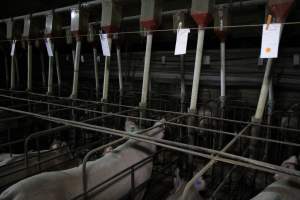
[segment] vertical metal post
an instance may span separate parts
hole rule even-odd
[[[20,72],[19,67],[18,63],[19,65],[17,55],[15,55],[14,58],[15,71],[16,75],[17,86],[21,85],[20,84]]]
[[[6,54],[4,57],[5,72],[6,83],[6,87],[9,87],[9,72],[8,69],[9,71],[8,64],[8,58]]]
[[[28,41],[27,51],[28,49],[27,56],[28,56],[27,59],[27,91],[31,91],[32,89],[32,45],[30,41]]]
[[[53,93],[53,60],[54,58],[50,56],[47,58],[49,58],[48,69],[48,82],[47,95],[52,95]],[[54,49],[53,44],[51,40],[49,40],[49,44],[50,43],[52,49]]]
[[[61,72],[60,67],[59,56],[58,51],[55,51],[55,60],[56,70],[57,76],[58,90],[58,94],[61,95],[61,83],[62,85],[61,76]]]
[[[11,58],[11,78],[10,85],[10,89],[13,90],[15,89],[15,81],[16,83],[15,78],[16,73],[15,68],[15,62],[14,64],[15,59],[15,55],[12,55]]]
[[[96,94],[96,98],[98,101],[99,97],[99,68],[97,60],[97,48],[95,47],[93,47],[93,58],[94,66],[95,80]]]
[[[46,80],[45,65],[44,56],[42,50],[40,53],[40,59],[42,71],[42,81],[43,87],[46,87],[46,83],[47,85]]]
[[[73,98],[77,98],[78,92],[78,81],[79,71],[80,61],[81,45],[81,41],[78,39],[77,38],[76,44],[76,48],[75,59],[74,66],[73,83],[72,93],[70,97],[70,98],[75,99]]]

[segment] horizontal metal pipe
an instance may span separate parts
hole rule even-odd
[[[99,132],[116,136],[124,137],[135,140],[152,144],[174,150],[198,156],[209,159],[214,159],[222,162],[259,170],[266,172],[272,173],[276,173],[289,175],[295,177],[300,177],[300,172],[295,170],[288,169],[283,167],[267,163],[256,160],[243,157],[227,153],[220,151],[209,149],[202,147],[194,146],[162,139],[153,138],[148,136],[138,135],[134,135],[126,133],[126,132],[103,127],[84,123],[53,117],[45,116],[37,114],[24,111],[0,107],[0,110],[5,110],[11,112],[29,115],[37,118],[61,124],[69,125],[75,127],[93,131]],[[197,152],[200,150],[213,154],[218,154],[219,156],[210,155],[203,153]],[[219,157],[223,155],[225,157]],[[237,160],[231,160],[235,158]]]

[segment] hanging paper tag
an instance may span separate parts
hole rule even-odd
[[[110,51],[110,49],[108,39],[108,35],[106,34],[100,34],[100,38],[101,42],[102,50],[104,56],[111,56]]]
[[[84,63],[85,61],[83,54],[81,57],[81,62]]]
[[[50,38],[47,38],[45,42],[47,50],[47,52],[49,57],[53,57],[53,52],[51,43]]]
[[[175,55],[181,55],[186,54],[187,45],[188,37],[189,32],[190,34],[190,29],[179,29],[177,32],[177,36],[175,50]]]
[[[277,58],[278,56],[278,51],[279,47],[281,30],[282,24],[269,24],[269,26],[266,24],[264,24],[263,28],[263,32],[262,41],[260,58]]]
[[[15,53],[16,39],[15,41],[14,39],[11,47],[11,56],[14,56],[15,54]]]

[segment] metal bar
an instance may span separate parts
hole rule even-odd
[[[99,88],[100,90],[99,83],[99,67],[97,59],[97,48],[95,47],[93,47],[93,57],[94,69],[95,81],[96,97],[97,101],[99,98]]]
[[[211,129],[198,127],[194,126],[176,123],[169,122],[165,122],[166,124],[181,127],[189,128],[191,129],[205,131],[209,133],[215,133],[236,136],[236,133],[234,133],[218,130]],[[88,112],[92,112],[100,114],[106,114],[106,112],[97,111],[93,110],[86,109],[70,106],[62,105],[53,103],[43,102],[40,101],[23,99],[15,97],[11,97],[3,95],[0,95],[0,97],[5,97],[9,98],[16,99],[33,102],[38,103],[50,104],[50,105],[63,107],[73,109],[75,109]],[[289,145],[299,146],[299,144],[289,142],[285,142],[269,139],[264,139],[259,137],[242,135],[241,137],[260,141],[264,141],[282,144]],[[153,119],[136,117],[124,115],[114,114],[116,113],[110,113],[110,115],[118,117],[122,117],[132,119],[136,119],[140,120],[156,122],[160,120],[155,120]],[[248,122],[249,125],[264,127],[274,128],[282,130],[296,131],[295,132],[299,133],[299,130],[295,129],[289,129],[281,127],[270,126],[253,123]],[[244,124],[247,123],[247,122],[237,121],[235,122],[240,123]],[[176,113],[179,114],[184,114],[186,113]],[[189,114],[185,114],[188,116]]]
[[[121,137],[125,137],[131,139],[152,144],[174,150],[198,156],[209,159],[213,159],[223,162],[237,165],[272,173],[277,173],[284,174],[296,177],[300,177],[300,172],[275,165],[251,159],[227,153],[221,151],[213,150],[202,147],[194,146],[162,139],[159,139],[141,135],[135,135],[129,134],[123,131],[116,130],[99,126],[68,120],[63,119],[54,117],[45,116],[38,114],[2,107],[0,107],[0,110],[5,110],[11,112],[19,113],[29,115],[41,119],[71,126],[84,129],[103,133]],[[218,156],[213,156],[198,152],[200,149],[209,153],[218,154]],[[223,156],[228,157],[226,158],[218,157]],[[231,160],[235,158],[237,160]],[[196,152],[193,150],[198,150]]]
[[[58,92],[59,96],[61,92],[61,83],[62,85],[61,76],[61,72],[60,67],[59,56],[58,51],[55,51],[55,60],[56,70],[57,76]]]
[[[216,159],[219,155],[217,155],[212,159],[211,159],[209,163],[200,170],[191,180],[187,183],[183,192],[182,199],[187,199],[187,196],[189,191],[194,184],[195,181],[202,176],[207,171],[217,162]],[[240,131],[240,133],[235,136],[221,151],[221,152],[225,152],[238,140],[241,135],[247,131],[250,126],[251,125],[248,125]]]
[[[32,89],[32,45],[30,41],[28,41],[27,48],[28,52],[27,50],[27,91],[31,91]]]

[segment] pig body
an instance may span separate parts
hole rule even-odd
[[[0,165],[0,188],[3,188],[15,182],[38,173],[39,171],[43,171],[48,169],[54,166],[54,169],[60,169],[55,167],[64,163],[64,162],[72,160],[72,156],[67,145],[63,144],[63,147],[55,144],[51,148],[51,150],[46,150],[40,151],[40,158],[38,158],[38,152],[28,152],[28,168],[26,169],[25,163],[24,154],[17,154],[13,155],[7,154],[1,154],[0,157],[1,160]]]
[[[9,188],[0,195],[0,200],[42,200],[70,200],[83,192],[82,177],[82,166],[67,170],[55,172],[49,172],[40,174],[21,181]],[[156,152],[156,146],[151,144],[130,140],[110,152],[104,155],[104,157],[94,161],[88,162],[86,167],[87,177],[87,188],[89,189],[103,182],[112,177],[116,174],[145,159]],[[89,193],[89,199],[116,200],[128,194],[131,190],[131,175],[129,171],[101,186],[91,193]],[[153,164],[150,162],[135,170],[134,182],[136,187],[147,181],[151,176]],[[157,138],[163,138],[163,128],[156,128],[151,131],[148,134]]]

